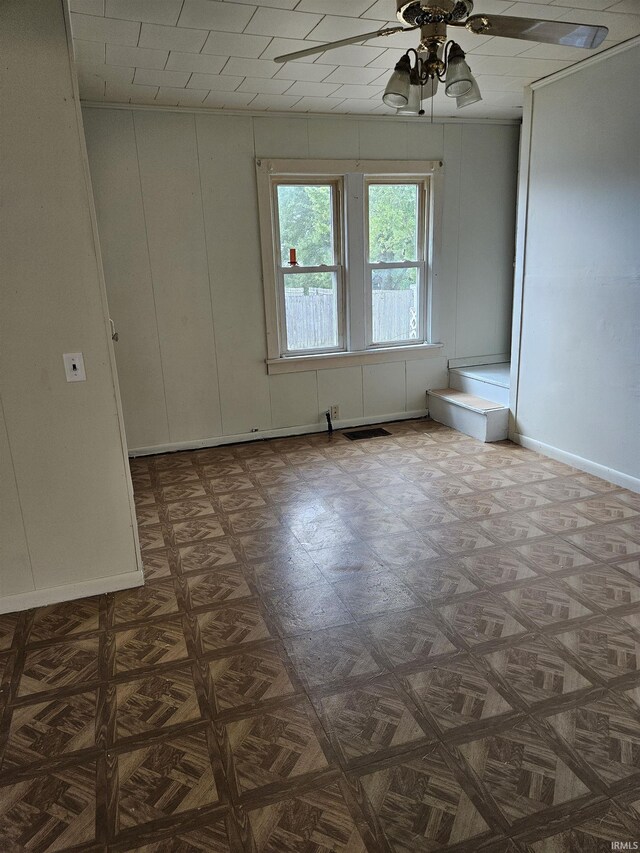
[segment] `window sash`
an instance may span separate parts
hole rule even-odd
[[[428,247],[431,183],[429,176],[369,176],[365,177],[364,210],[365,218],[364,233],[365,237],[364,254],[365,278],[365,319],[366,349],[371,349],[408,346],[426,342],[427,332],[427,293]],[[411,261],[371,262],[369,203],[369,187],[382,184],[401,185],[410,185],[418,187],[417,234],[417,258]],[[377,342],[373,340],[373,271],[377,269],[413,269],[417,269],[417,290],[418,294],[417,329],[417,338],[403,338],[398,340]]]
[[[344,232],[342,208],[342,179],[334,177],[315,177],[291,176],[282,178],[278,177],[272,181],[273,234],[276,265],[277,299],[280,349],[281,356],[307,355],[325,353],[346,351],[344,266],[343,261]],[[299,264],[295,266],[282,265],[281,257],[280,214],[278,200],[278,187],[283,185],[306,186],[330,186],[332,190],[332,236],[334,263],[329,265],[304,266]],[[305,349],[289,349],[286,316],[285,277],[315,272],[332,273],[336,275],[337,344],[332,347],[317,347]]]

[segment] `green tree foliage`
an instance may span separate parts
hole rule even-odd
[[[302,266],[330,265],[334,263],[332,224],[332,188],[328,185],[294,185],[280,184],[278,190],[281,260],[283,267],[288,265],[290,248],[296,248],[298,263]],[[418,207],[418,194],[416,184],[375,184],[369,186],[369,224],[370,262],[392,262],[416,259],[416,227]],[[394,270],[378,270],[375,275],[374,287],[388,289],[406,289],[411,286],[411,277]],[[304,289],[328,286],[326,273],[304,275]],[[286,287],[301,286],[296,283],[297,276],[286,276]]]

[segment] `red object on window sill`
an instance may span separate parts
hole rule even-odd
[[[294,265],[298,265],[297,259],[296,250],[295,248],[290,248],[289,253],[289,265],[294,266]]]

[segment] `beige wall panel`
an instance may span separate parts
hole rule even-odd
[[[255,146],[255,156],[260,157],[285,158],[309,158],[309,137],[308,120],[304,117],[287,118],[279,117],[258,116],[253,119]]]
[[[426,390],[447,387],[448,382],[447,361],[443,358],[435,358],[421,361],[406,361],[407,407],[407,411],[417,411],[426,407]]]
[[[34,589],[34,585],[28,548],[9,443],[1,405],[0,408],[0,506],[2,510],[2,527],[0,539],[0,599],[6,596],[27,592]]]
[[[462,128],[457,316],[456,357],[472,356],[508,352],[510,340],[511,297],[513,286],[513,263],[515,252],[515,223],[513,215],[516,193],[518,128],[465,124]],[[495,252],[495,245],[502,247],[500,253]]]
[[[396,362],[368,365],[363,366],[363,381],[364,415],[369,416],[400,413],[406,411],[406,389],[405,362]]]
[[[254,202],[256,180],[251,117],[231,116],[227,117],[199,116],[196,120],[202,192],[215,330],[222,425],[224,434],[244,434],[255,428],[263,430],[271,427],[269,383],[265,362],[266,344],[259,230]]]
[[[270,382],[272,413],[272,424],[274,429],[292,426],[307,425],[321,423],[318,403],[317,376],[315,371],[270,376]]]
[[[123,456],[122,437],[100,265],[92,225],[92,202],[85,169],[81,127],[73,90],[62,3],[57,0],[9,0],[0,5],[0,51],[3,57],[3,73],[1,134],[3,199],[12,216],[2,218],[2,311],[0,315],[0,383],[6,424],[36,591],[137,571],[137,555],[130,498],[128,469]],[[87,378],[85,382],[66,383],[62,353],[83,351]],[[2,513],[0,523],[4,527],[11,519]]]
[[[125,111],[108,112],[99,109],[86,109],[83,115],[106,279],[109,284],[109,310],[120,337],[115,348],[128,444],[132,447],[162,444],[169,442],[169,433],[155,303],[148,252],[144,251],[146,244],[146,230],[132,112]]]
[[[221,423],[208,262],[204,225],[194,115],[146,112],[137,112],[134,117],[158,324],[171,441],[181,441],[206,438],[221,434]]]
[[[321,370],[317,371],[318,381],[318,399],[320,412],[324,412],[332,405],[339,405],[339,420],[362,418],[364,413],[363,404],[363,394],[362,367],[353,367]]]

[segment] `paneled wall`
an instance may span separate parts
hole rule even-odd
[[[519,369],[512,384],[515,431],[524,443],[640,492],[640,100],[637,83],[640,78],[640,38],[621,49],[548,84],[535,87],[523,152],[528,156],[523,171],[530,181],[522,188],[523,286],[517,297],[521,312],[521,340],[513,359],[519,355]]]
[[[154,110],[84,108],[83,113],[111,313],[121,335],[116,351],[129,448],[134,451],[184,446],[261,431],[314,428],[328,405],[338,403],[342,420],[368,420],[425,411],[425,389],[445,385],[448,358],[495,355],[509,351],[518,126],[494,124],[458,124],[296,116],[288,117],[182,113]],[[267,372],[255,167],[255,157],[287,158],[440,159],[444,162],[443,238],[433,295],[433,339],[445,344],[428,358],[271,376]]]
[[[111,354],[105,292],[97,244],[79,108],[74,93],[62,0],[4,0],[0,5],[0,52],[2,56],[2,84],[0,96],[0,169],[3,208],[0,226],[0,288],[0,613],[141,583],[131,489],[118,403],[115,367]],[[83,351],[87,381],[66,383],[62,354]]]

